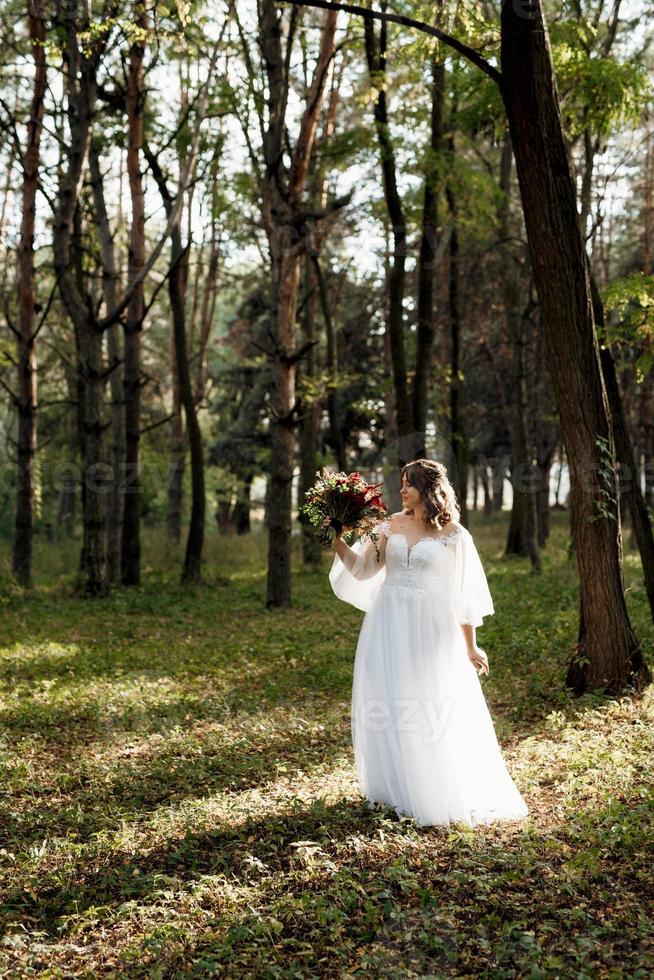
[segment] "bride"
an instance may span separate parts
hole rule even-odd
[[[402,467],[402,510],[376,526],[379,540],[361,539],[350,548],[339,533],[334,543],[335,555],[328,579],[337,597],[366,612],[358,640],[354,668],[351,721],[354,756],[360,790],[371,806],[376,802],[389,804],[399,816],[413,817],[423,826],[462,822],[469,826],[524,817],[529,813],[503,759],[477,673],[489,673],[487,654],[477,645],[475,630],[494,609],[484,571],[471,535],[457,520],[461,514],[444,465],[421,458]]]

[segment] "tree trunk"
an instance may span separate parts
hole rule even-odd
[[[76,482],[73,474],[64,472],[59,479],[59,483],[54,522],[54,541],[59,540],[62,529],[65,535],[70,536],[73,530],[75,517],[76,488]]]
[[[622,576],[620,528],[615,481],[615,451],[595,329],[585,250],[577,213],[575,187],[565,139],[547,29],[540,0],[519,12],[509,0],[502,5],[502,93],[509,121],[536,284],[539,297],[551,371],[571,473],[571,498],[580,582],[581,608],[578,644],[568,669],[567,682],[577,694],[600,688],[611,694],[642,684],[650,678],[627,614]]]
[[[200,316],[200,331],[195,388],[195,398],[197,403],[201,402],[205,396],[207,377],[207,363],[209,342],[213,325],[218,286],[219,255],[217,217],[212,220],[209,260],[207,271],[203,285],[203,292]],[[216,215],[219,207],[217,170],[220,150],[216,149],[211,164],[212,196],[212,215]],[[194,346],[191,340],[190,349]]]
[[[271,452],[269,514],[269,551],[266,606],[291,606],[291,580],[290,573],[291,551],[292,484],[294,469],[295,429],[295,391],[296,371],[291,352],[294,348],[295,314],[297,308],[299,277],[299,256],[297,248],[287,240],[286,246],[282,246],[273,263],[274,319],[276,326],[276,343],[279,353],[274,365],[274,377],[270,403],[271,419]]]
[[[448,181],[446,192],[452,223],[449,245],[449,311],[451,344],[450,349],[450,431],[453,471],[450,475],[460,506],[462,523],[467,526],[468,451],[461,400],[462,388],[460,377],[460,335],[461,331],[459,295],[459,248],[457,203],[452,183]],[[454,155],[454,139],[450,137],[449,143],[452,160]]]
[[[95,323],[91,321],[85,330],[79,331],[80,378],[83,395],[84,465],[82,489],[84,536],[80,566],[83,592],[89,596],[106,594],[108,587],[106,549],[106,506],[108,474],[108,465],[103,452],[103,436],[104,372],[102,336]]]
[[[242,535],[250,532],[251,528],[250,517],[250,510],[251,490],[254,474],[249,474],[243,480],[233,511],[233,521],[237,535]]]
[[[488,467],[485,462],[478,464],[477,469],[483,494],[483,512],[485,517],[490,517],[493,512],[493,504],[490,481],[488,471]],[[475,511],[477,508],[477,504],[475,501]]]
[[[338,471],[345,471],[347,465],[344,441],[341,426],[341,419],[338,374],[339,369],[336,337],[327,288],[318,256],[312,256],[312,259],[325,327],[327,355],[327,368],[331,382],[327,392],[327,408],[330,427],[331,443],[336,459]],[[315,337],[313,333],[310,339],[315,342]],[[310,485],[313,485],[313,478]]]
[[[280,19],[274,0],[262,0],[260,7],[260,39],[268,86],[268,118],[263,139],[266,174],[263,184],[263,217],[268,239],[271,262],[271,300],[273,352],[273,376],[270,403],[271,454],[267,508],[268,544],[267,607],[291,606],[291,528],[296,416],[296,363],[305,351],[295,349],[295,323],[297,311],[300,267],[308,229],[302,216],[305,181],[313,147],[326,79],[333,56],[337,12],[327,10],[323,17],[320,47],[296,142],[290,154],[290,166],[287,171],[283,156],[286,148],[285,120],[289,91],[288,63],[294,28],[289,31],[286,56],[282,56]]]
[[[639,395],[640,439],[640,446],[639,457],[641,461],[644,500],[648,508],[654,507],[654,393],[651,385],[642,385]]]
[[[387,30],[385,22],[381,24],[379,42],[375,35],[373,21],[366,17],[364,24],[366,54],[371,84],[375,88],[374,116],[377,139],[380,150],[384,195],[393,238],[393,253],[388,284],[388,313],[386,328],[389,338],[397,429],[399,438],[398,459],[400,466],[414,458],[414,446],[401,438],[413,435],[412,407],[408,389],[404,335],[403,305],[405,288],[406,236],[406,226],[401,199],[398,191],[394,150],[390,136],[385,81]]]
[[[514,305],[518,300],[516,293],[508,285],[509,270],[506,270],[505,285],[505,296],[514,307],[507,310],[511,348],[511,382],[510,429],[512,452],[512,483],[513,493],[512,516],[505,554],[525,555],[530,558],[533,572],[542,572],[542,565],[537,542],[537,513],[536,508],[539,479],[533,465],[532,445],[528,425],[528,399],[524,359],[526,342],[525,331],[529,321],[515,310]]]
[[[124,496],[122,491],[125,451],[125,424],[123,398],[123,377],[120,332],[119,324],[113,324],[106,332],[111,403],[111,428],[110,463],[112,476],[111,490],[108,501],[107,530],[107,558],[108,578],[111,585],[120,582],[120,570]],[[89,148],[89,168],[103,268],[103,287],[107,314],[113,313],[116,308],[118,299],[118,272],[113,241],[106,206],[97,139],[92,139]]]
[[[57,204],[53,225],[53,246],[55,274],[63,304],[73,324],[78,352],[77,411],[83,467],[81,488],[83,517],[83,540],[80,561],[81,589],[88,596],[104,595],[108,587],[106,563],[106,526],[105,487],[101,476],[105,465],[102,455],[102,420],[103,386],[102,334],[92,312],[94,303],[84,291],[80,236],[79,195],[97,95],[97,67],[105,41],[99,41],[90,53],[82,54],[80,35],[89,30],[88,11],[73,0],[61,22],[66,52],[66,73],[67,115],[70,132],[69,144],[60,148],[65,156],[60,165]]]
[[[18,385],[17,482],[16,493],[15,528],[13,546],[12,569],[19,583],[28,588],[32,586],[32,558],[35,515],[35,467],[37,443],[37,361],[34,325],[35,297],[34,254],[35,203],[37,194],[44,101],[47,84],[47,71],[45,47],[46,37],[44,14],[40,0],[28,0],[27,6],[30,38],[35,66],[33,89],[27,132],[27,141],[23,159],[22,209],[20,237],[17,254],[18,274],[18,316],[17,339]]]
[[[600,353],[603,372],[611,410],[617,458],[622,466],[625,477],[624,497],[629,510],[633,531],[641,557],[645,585],[651,612],[654,619],[654,538],[647,508],[639,482],[639,474],[634,455],[621,398],[614,362],[610,349],[604,341]],[[603,326],[603,312],[599,295],[593,279],[591,279],[595,304],[595,312],[598,323]]]
[[[54,522],[54,540],[58,540],[62,533],[66,536],[72,536],[74,529],[79,473],[78,459],[83,460],[82,448],[83,442],[83,426],[82,411],[83,396],[79,379],[78,364],[67,361],[63,364],[67,396],[75,411],[75,425],[71,425],[66,434],[66,444],[65,459],[60,467],[57,467],[57,499]]]
[[[298,512],[303,503],[306,492],[314,483],[316,478],[317,442],[320,413],[320,402],[310,390],[309,397],[302,399],[299,437],[300,449],[300,477],[298,483]],[[304,311],[303,323],[304,337],[307,342],[315,341],[315,315],[317,303],[316,276],[320,269],[317,255],[314,259],[316,266],[315,271],[311,258],[307,255],[305,263],[305,289],[307,296]],[[316,540],[313,527],[308,521],[305,515],[300,515],[299,519],[302,530],[302,559],[304,564],[310,567],[318,567],[322,565],[322,548]],[[316,370],[315,361],[315,346],[308,350],[304,370],[305,378],[315,383]],[[327,343],[328,349],[330,345],[329,336],[333,329],[328,310],[328,317],[325,321],[328,339]],[[328,364],[328,370],[334,379],[333,367]],[[330,396],[336,394],[335,387],[328,395],[328,406]],[[338,420],[332,406],[333,415],[338,425]],[[332,416],[330,412],[330,422],[333,427]],[[339,461],[338,468],[342,468]]]
[[[181,532],[183,497],[183,486],[186,451],[182,414],[182,401],[177,364],[177,352],[174,328],[171,332],[171,344],[172,416],[170,430],[170,456],[167,485],[167,516],[166,520],[168,536],[177,543],[181,538]]]
[[[141,549],[140,540],[141,478],[140,439],[141,377],[141,334],[145,312],[143,283],[139,282],[131,294],[124,323],[124,367],[125,443],[125,467],[126,471],[121,562],[121,580],[124,585],[138,585],[140,580]],[[130,47],[126,102],[128,127],[127,170],[130,193],[132,218],[128,267],[128,288],[133,284],[143,269],[145,262],[145,222],[144,191],[140,165],[143,140],[143,120],[144,100],[143,70],[146,41],[139,34]],[[148,17],[145,7],[139,5],[136,24],[145,34],[148,26]]]
[[[86,596],[103,596],[108,590],[106,559],[106,462],[103,456],[104,365],[102,355],[102,335],[88,305],[87,318],[74,328],[77,350],[77,382],[78,386],[77,417],[83,466],[81,486],[83,537],[79,568],[79,586]],[[71,242],[71,262],[81,293],[83,281],[82,221],[80,207],[75,209]]]
[[[173,227],[172,236],[171,261],[173,270],[169,278],[169,290],[173,319],[180,391],[184,408],[189,443],[191,475],[191,511],[182,578],[183,582],[200,581],[202,573],[202,555],[204,543],[205,512],[206,508],[203,440],[196,409],[188,359],[183,286],[182,246],[180,227],[178,223]]]
[[[393,513],[402,509],[401,488],[401,454],[397,447],[401,445],[397,427],[397,413],[395,409],[395,389],[393,385],[386,384],[383,389],[385,425],[384,430],[383,471],[384,489],[389,512]],[[384,277],[383,312],[384,322],[388,324],[390,299],[390,242],[387,224],[385,230]],[[392,377],[392,355],[389,332],[386,328],[383,339],[383,348],[384,368],[386,377]]]
[[[186,260],[187,252],[182,245],[181,228],[181,211],[173,225],[171,235],[171,263],[168,284],[173,323],[177,374],[181,399],[184,409],[189,444],[191,473],[191,512],[182,578],[182,582],[200,582],[202,573],[202,558],[206,510],[203,438],[197,414],[189,363],[185,310]],[[158,160],[146,146],[146,155],[159,189],[167,216],[172,214],[173,201]]]
[[[230,511],[230,501],[224,500],[219,502],[216,512],[216,520],[220,534],[222,535],[229,536],[233,534],[234,527],[233,529],[232,515]]]
[[[541,477],[537,495],[537,542],[539,548],[544,548],[549,538],[550,530],[550,520],[549,489],[553,449],[549,455],[538,460],[538,466]]]
[[[509,459],[506,455],[502,455],[493,461],[491,478],[492,482],[492,494],[493,510],[496,512],[501,512],[503,508],[504,498],[504,483]]]
[[[425,164],[423,209],[418,274],[418,316],[415,370],[413,389],[413,410],[414,426],[418,437],[422,436],[422,444],[416,447],[416,458],[424,458],[426,454],[427,409],[435,331],[434,312],[434,290],[436,255],[436,245],[439,221],[440,170],[442,166],[443,136],[443,110],[445,86],[445,66],[441,60],[434,58],[431,63],[431,95],[430,142]]]
[[[521,265],[513,260],[510,248],[509,204],[511,191],[512,149],[510,137],[507,133],[502,149],[499,184],[502,193],[498,210],[498,232],[502,244],[500,258],[500,278],[510,355],[510,377],[506,379],[509,386],[505,399],[507,427],[510,435],[512,460],[512,511],[505,553],[529,557],[533,571],[540,573],[542,568],[537,541],[536,492],[531,439],[528,422],[528,400],[526,380],[526,358],[527,332],[530,325],[529,310],[521,311],[521,283],[519,279]]]
[[[561,443],[558,448],[557,458],[558,462],[557,481],[555,493],[555,503],[554,505],[556,509],[564,509],[564,504],[562,504],[560,499],[563,470],[565,463],[565,457],[564,459],[565,452],[564,447]]]

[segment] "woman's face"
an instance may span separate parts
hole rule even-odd
[[[406,475],[406,473],[402,478],[401,495],[402,503],[404,510],[409,510],[420,503],[421,497],[420,491],[410,484]]]

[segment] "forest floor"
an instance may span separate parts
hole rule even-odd
[[[541,578],[532,575],[527,561],[502,557],[508,515],[472,519],[470,527],[487,570],[496,610],[477,637],[490,659],[490,674],[481,681],[508,767],[531,809],[527,820],[473,830],[462,826],[423,828],[385,808],[368,810],[358,791],[350,740],[350,698],[353,660],[362,613],[334,598],[327,577],[332,555],[325,552],[323,573],[302,573],[296,555],[293,609],[265,610],[265,535],[209,540],[205,586],[184,589],[177,583],[182,549],[169,547],[161,533],[146,532],[142,588],[119,588],[104,600],[83,600],[71,592],[78,545],[37,545],[37,587],[26,595],[8,577],[8,545],[2,546],[0,572],[0,915],[0,975],[54,977],[414,977],[645,978],[654,975],[652,855],[654,851],[654,684],[639,696],[572,698],[564,687],[565,665],[576,640],[578,606],[575,563],[566,558],[567,514],[555,513]],[[631,619],[651,667],[653,632],[636,551],[626,551],[625,570]]]

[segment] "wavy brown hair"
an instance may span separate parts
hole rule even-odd
[[[455,491],[449,480],[446,467],[442,463],[426,459],[418,459],[407,463],[401,470],[401,480],[406,475],[408,482],[420,492],[423,506],[425,511],[423,519],[428,529],[439,530],[453,520],[460,520],[461,513]],[[412,513],[411,508],[404,513]]]

